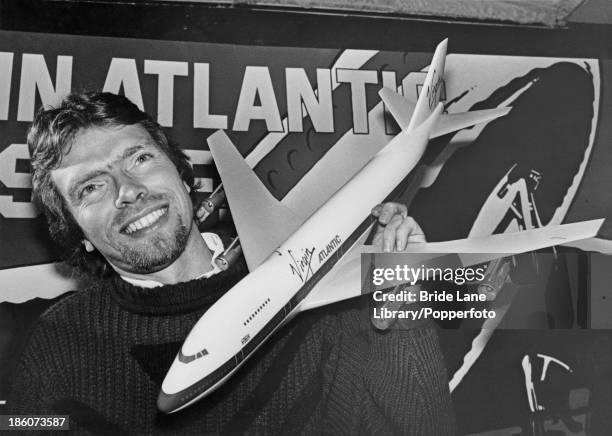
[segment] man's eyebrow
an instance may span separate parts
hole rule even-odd
[[[114,160],[112,163],[116,163],[116,162],[124,160],[128,158],[136,153],[140,150],[145,148],[147,146],[144,144],[139,144],[127,148],[118,159]]]

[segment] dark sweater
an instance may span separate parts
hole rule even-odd
[[[14,375],[13,395],[8,402],[16,414],[69,414],[71,430],[88,434],[289,434],[296,433],[454,435],[454,419],[448,391],[447,377],[435,330],[421,327],[402,331],[376,332],[369,323],[368,299],[357,299],[300,315],[272,337],[232,378],[210,396],[175,414],[165,416],[156,410],[156,399],[164,376],[187,333],[206,309],[244,275],[243,269],[238,267],[209,278],[151,289],[137,288],[116,277],[69,296],[48,310],[39,321]]]

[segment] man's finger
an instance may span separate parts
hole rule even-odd
[[[383,233],[383,252],[392,252],[395,245],[396,237],[397,230],[403,221],[403,217],[400,215],[394,215],[390,221],[385,227]]]
[[[383,204],[378,204],[371,210],[371,214],[376,217],[379,217],[382,210]]]
[[[405,218],[397,228],[396,230],[395,237],[396,251],[401,251],[405,250],[408,243],[426,242],[424,233],[418,224],[411,216]]]
[[[209,214],[207,210],[205,209],[203,205],[200,205],[200,206],[196,211],[195,213],[197,221],[202,222],[207,218]]]
[[[380,223],[387,226],[396,215],[400,215],[404,219],[407,215],[407,207],[400,203],[391,202],[383,204],[378,218]]]

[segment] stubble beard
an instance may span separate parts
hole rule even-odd
[[[139,274],[146,274],[158,271],[168,266],[178,259],[185,249],[189,237],[190,229],[181,222],[175,229],[173,235],[169,238],[164,238],[156,234],[152,239],[145,247],[123,246],[120,251],[124,262],[131,267],[131,272]]]

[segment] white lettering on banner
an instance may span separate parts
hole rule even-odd
[[[378,84],[378,72],[374,70],[346,69],[336,69],[334,78],[329,68],[316,68],[316,87],[311,84],[304,68],[285,68],[285,82],[287,117],[282,120],[269,68],[265,66],[246,66],[234,114],[213,114],[211,107],[211,90],[210,63],[193,63],[193,128],[228,129],[231,123],[229,119],[234,115],[232,130],[241,132],[248,131],[252,120],[264,121],[268,132],[286,133],[291,132],[304,132],[303,119],[309,115],[315,133],[331,133],[335,131],[334,120],[334,83],[349,84],[354,134],[369,134],[366,94],[366,84]],[[142,60],[141,68],[135,58],[112,58],[109,64],[102,91],[125,95],[142,110],[146,110],[144,105],[140,74],[157,75],[157,120],[163,127],[173,127],[175,90],[177,83],[176,76],[189,78],[189,61]],[[44,55],[23,53],[18,98],[17,121],[33,121],[37,92],[45,107],[54,106],[71,91],[73,62],[73,56],[57,56],[55,80],[54,85]],[[0,120],[8,120],[11,107],[10,102],[14,56],[13,52],[0,52]],[[392,71],[382,71],[382,85],[393,87],[396,81],[396,73]],[[402,84],[406,90],[406,77]]]
[[[109,92],[119,94],[122,87],[125,96],[138,106],[139,109],[144,111],[144,106],[138,73],[135,60],[128,58],[112,58],[103,87],[103,92]]]
[[[365,88],[366,84],[378,84],[377,72],[372,70],[362,70],[338,69],[336,73],[336,80],[340,83],[349,83],[351,89],[353,124],[353,132],[356,134],[367,134],[369,130]]]
[[[194,128],[227,129],[228,121],[226,115],[216,115],[210,113],[210,72],[208,63],[194,63],[194,117],[193,124]]]
[[[286,68],[286,75],[287,107],[287,113],[289,131],[294,132],[303,132],[303,118],[308,114],[311,119],[313,127],[316,132],[334,132],[333,106],[331,78],[331,69],[317,69],[317,91],[312,89],[305,71],[303,68]]]
[[[233,129],[235,131],[248,131],[251,120],[264,120],[268,131],[273,132],[283,132],[284,130],[279,111],[268,67],[254,66],[247,66],[245,72],[237,106]],[[255,105],[256,96],[259,96],[260,105]]]
[[[34,115],[36,90],[38,90],[43,106],[47,107],[57,105],[63,97],[70,93],[71,88],[72,70],[72,56],[57,56],[56,75],[56,84],[54,88],[43,54],[32,54],[24,53],[22,57],[22,64],[20,84],[17,121],[32,121]]]
[[[9,103],[12,78],[13,59],[14,55],[12,52],[0,52],[0,120],[8,120]]]
[[[207,150],[202,150],[182,149],[189,156],[192,165],[213,165],[213,161],[211,152]],[[213,192],[213,178],[196,178],[196,182],[199,182],[200,186],[199,191],[202,192]]]
[[[16,163],[17,159],[30,160],[27,144],[12,144],[0,153],[0,181],[6,186],[10,188],[21,188],[26,189],[31,188],[31,177],[30,173],[22,173],[16,171]],[[0,214],[5,218],[34,218],[39,214],[32,202],[14,202],[12,195],[0,195]]]
[[[159,124],[165,127],[172,127],[173,123],[174,81],[175,76],[188,76],[188,63],[184,62],[149,60],[145,60],[144,65],[144,70],[145,74],[153,74],[158,75],[158,87],[157,120]]]
[[[391,89],[397,91],[397,87],[396,74],[394,71],[382,71],[382,85]]]

